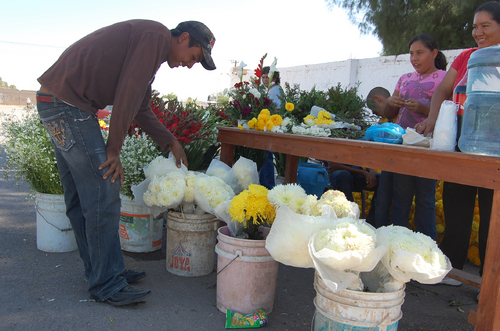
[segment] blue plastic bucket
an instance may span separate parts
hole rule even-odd
[[[328,175],[326,170],[321,164],[317,164],[304,162],[299,162],[297,176],[297,183],[305,190],[307,194],[315,194],[319,199],[323,193],[326,186],[329,182]]]

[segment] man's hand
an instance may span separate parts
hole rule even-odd
[[[377,182],[376,173],[373,169],[369,169],[368,171],[364,171],[364,175],[366,182],[367,188],[373,188],[377,186]]]
[[[112,183],[114,183],[119,176],[120,180],[120,183],[123,184],[124,182],[124,172],[121,163],[119,155],[114,155],[107,151],[106,149],[107,160],[97,168],[101,170],[107,167],[109,167],[107,171],[105,173],[103,177],[104,181],[105,180],[110,176],[112,175],[111,182]]]
[[[181,161],[187,168],[188,164],[187,157],[182,147],[178,141],[176,139],[169,144],[168,145],[170,150],[174,156],[176,160],[176,166],[181,169]]]

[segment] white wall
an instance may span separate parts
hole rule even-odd
[[[376,58],[362,59],[352,59],[344,61],[282,68],[278,68],[281,76],[281,85],[287,82],[292,85],[296,83],[300,84],[300,89],[308,91],[315,85],[317,90],[326,90],[331,87],[335,86],[340,82],[343,88],[350,86],[354,86],[358,81],[360,84],[358,90],[359,95],[364,99],[373,87],[380,86],[385,87],[392,94],[396,84],[401,75],[414,70],[409,60],[409,54],[395,56],[385,56]],[[443,52],[447,59],[449,67],[453,61],[463,50],[449,50]]]
[[[277,68],[280,71],[282,87],[286,81],[291,85],[296,84],[300,84],[300,90],[310,91],[314,85],[317,90],[321,90],[325,91],[331,87],[336,86],[340,81],[342,88],[353,86],[359,81],[358,94],[364,99],[372,88],[378,86],[385,87],[392,94],[399,78],[404,74],[414,70],[409,60],[409,53],[395,56],[386,56],[374,58],[362,59],[352,59],[343,61],[291,67]],[[444,51],[449,67],[453,61],[464,49]],[[249,81],[254,74],[253,69],[249,69],[245,68],[244,80]],[[240,80],[236,75],[237,68],[233,68],[231,79],[231,87]]]

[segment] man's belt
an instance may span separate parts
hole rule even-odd
[[[40,102],[51,103],[64,103],[62,100],[54,96],[49,96],[37,95],[36,98],[36,100]]]

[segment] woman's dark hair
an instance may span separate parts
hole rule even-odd
[[[479,12],[488,12],[496,22],[500,24],[500,3],[497,1],[491,1],[486,3],[485,3],[480,6],[476,9],[475,14]]]
[[[446,70],[447,65],[447,61],[445,56],[438,48],[438,44],[437,42],[432,35],[426,33],[415,36],[411,39],[408,46],[410,48],[413,43],[417,41],[421,41],[424,45],[426,47],[430,50],[433,51],[434,49],[438,50],[438,53],[435,59],[435,66],[437,69]]]
[[[280,83],[280,76],[279,71],[275,71],[273,75],[273,82],[277,85],[281,84]],[[268,66],[266,66],[262,68],[261,74],[269,74],[270,71],[270,67]]]
[[[201,47],[201,44],[193,38],[190,35],[190,39],[188,47]],[[175,37],[177,37],[181,35],[184,31],[183,31],[176,29],[171,29],[170,31],[172,36]]]

